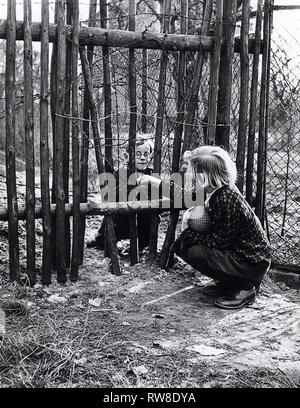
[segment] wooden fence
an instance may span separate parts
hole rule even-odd
[[[88,155],[91,131],[98,173],[113,172],[112,144],[110,48],[129,48],[128,68],[130,121],[129,144],[129,171],[134,172],[137,111],[136,106],[136,49],[143,49],[143,101],[143,118],[147,113],[147,49],[161,50],[155,130],[154,170],[160,173],[163,129],[166,99],[164,91],[169,53],[176,55],[177,67],[176,93],[177,107],[174,138],[172,172],[178,172],[181,154],[199,144],[198,133],[203,135],[205,143],[229,146],[231,100],[232,96],[232,67],[234,52],[241,54],[239,127],[237,145],[237,166],[240,177],[238,184],[241,191],[246,190],[248,202],[253,202],[255,122],[260,122],[257,178],[256,209],[260,220],[264,219],[264,199],[267,91],[270,36],[271,0],[257,1],[255,38],[249,38],[250,1],[243,0],[240,38],[235,38],[237,0],[218,1],[214,10],[212,0],[207,0],[200,35],[188,35],[186,21],[188,0],[181,0],[180,34],[169,33],[171,0],[164,0],[163,33],[135,32],[135,0],[129,0],[129,31],[107,29],[107,2],[91,0],[88,28],[79,24],[79,0],[57,0],[55,6],[55,23],[49,24],[49,0],[41,0],[41,23],[32,22],[31,0],[24,0],[24,21],[16,21],[16,0],[10,0],[7,6],[7,20],[0,23],[0,38],[6,39],[6,73],[5,78],[7,207],[0,208],[0,220],[8,222],[10,279],[19,281],[20,277],[18,219],[26,219],[27,274],[31,284],[36,282],[35,249],[35,218],[42,217],[43,238],[42,283],[49,284],[55,269],[58,282],[65,282],[70,268],[70,280],[78,280],[78,270],[83,261],[85,215],[104,215],[107,234],[107,255],[111,257],[112,273],[121,274],[114,230],[113,213],[128,212],[130,220],[131,264],[138,262],[138,240],[136,228],[136,212],[151,211],[153,219],[150,243],[150,261],[154,262],[157,256],[158,212],[167,210],[157,203],[122,203],[112,206],[103,195],[101,205],[87,204]],[[15,114],[16,96],[15,63],[16,41],[24,41],[24,102],[25,106],[24,125],[26,160],[26,207],[18,206],[16,183]],[[35,196],[33,114],[32,41],[40,41],[40,148],[41,206],[37,206]],[[93,80],[93,51],[96,46],[102,47],[102,61],[105,115],[105,142],[103,147],[99,127],[99,115]],[[197,133],[194,132],[199,90],[203,76],[203,66],[206,55],[210,55],[209,95],[206,130],[197,121]],[[160,259],[160,267],[166,267],[179,215],[179,210],[171,210],[171,217]],[[185,99],[186,84],[183,80],[186,69],[186,52],[194,52],[196,60],[189,101]],[[50,107],[53,139],[53,187],[50,195],[50,153],[48,117]],[[78,78],[81,74],[84,79],[84,93],[82,107],[79,103]],[[249,79],[249,53],[254,54],[251,83]],[[50,73],[49,69],[49,43],[53,43]],[[72,171],[72,203],[70,203],[69,180]],[[260,93],[260,109],[257,117],[257,93]],[[258,89],[259,63],[261,67],[260,91]],[[100,14],[100,27],[95,26],[96,16]],[[71,234],[69,219],[71,215],[73,219]],[[214,36],[210,31],[213,20]],[[77,65],[80,57],[81,71]],[[246,147],[248,151],[245,169]]]

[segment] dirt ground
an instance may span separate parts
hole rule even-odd
[[[8,273],[8,256],[7,223],[0,222],[0,307],[15,302],[24,307],[19,314],[0,311],[0,363],[0,387],[29,387],[36,388],[51,387],[133,387],[262,388],[298,388],[300,384],[300,292],[267,277],[254,304],[241,310],[231,311],[215,308],[212,299],[204,295],[201,288],[210,280],[180,261],[168,272],[148,263],[146,251],[142,256],[139,264],[131,266],[124,241],[120,243],[122,276],[116,277],[109,272],[108,263],[102,252],[95,249],[85,249],[84,264],[80,267],[78,283],[57,284],[55,274],[52,285],[42,286],[39,282],[32,288],[10,283]],[[25,225],[19,222],[21,271],[23,272],[26,258]],[[92,237],[97,231],[100,217],[88,217],[86,239]],[[40,267],[42,246],[41,221],[37,220],[36,226],[37,242],[37,266]],[[161,229],[158,246],[162,245],[167,218],[162,216]],[[18,177],[19,195],[24,197],[25,191],[24,177]],[[5,194],[5,186],[1,181],[0,198]]]
[[[1,387],[195,387],[207,388],[248,387],[297,388],[300,384],[300,300],[299,291],[267,278],[255,303],[239,311],[229,311],[216,308],[212,299],[204,295],[201,287],[210,280],[179,261],[170,271],[162,271],[155,265],[149,265],[146,252],[139,263],[131,268],[127,254],[121,256],[122,276],[113,276],[108,269],[108,259],[103,259],[103,252],[93,249],[86,249],[84,263],[80,270],[80,280],[76,283],[57,284],[53,278],[53,283],[47,287],[37,284],[34,288],[22,287],[7,282],[7,262],[1,263],[1,301],[18,300],[26,305],[27,313],[23,316],[7,316],[6,321],[6,333],[0,341],[0,375]],[[88,224],[87,237],[93,235],[97,229],[98,221],[90,216]],[[170,293],[174,295],[159,300]]]

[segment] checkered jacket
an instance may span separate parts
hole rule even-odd
[[[247,261],[254,263],[264,260],[270,261],[271,252],[271,248],[268,240],[259,220],[254,213],[252,209],[236,187],[223,186],[212,194],[209,200],[208,206],[208,210],[212,223],[210,231],[202,233],[186,229],[179,238],[186,248],[198,243],[202,244],[208,247],[223,250],[229,249],[236,253],[238,259]]]

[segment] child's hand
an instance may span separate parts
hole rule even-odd
[[[191,217],[191,210],[195,207],[192,207],[185,211],[185,212],[183,216],[181,228],[181,231],[183,231],[189,227],[189,224],[188,223]]]
[[[149,175],[143,174],[137,178],[137,183],[140,184],[150,184],[159,187],[161,180],[155,177]]]

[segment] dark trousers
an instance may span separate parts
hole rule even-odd
[[[208,248],[201,244],[197,244],[188,248],[183,249],[175,246],[174,250],[177,255],[194,268],[205,275],[223,283],[225,283],[234,288],[250,289],[253,285],[258,289],[262,281],[270,266],[270,261],[261,261],[256,263],[252,263],[237,259],[233,252],[229,250],[223,250],[223,251],[213,248]]]
[[[149,245],[149,241],[151,222],[151,215],[148,213],[137,213],[137,231],[139,243],[139,250],[142,250]],[[129,216],[117,214],[113,216],[116,239],[118,241],[129,238]],[[105,231],[105,225],[104,220],[101,225],[95,238],[97,245],[100,249],[104,249]]]

